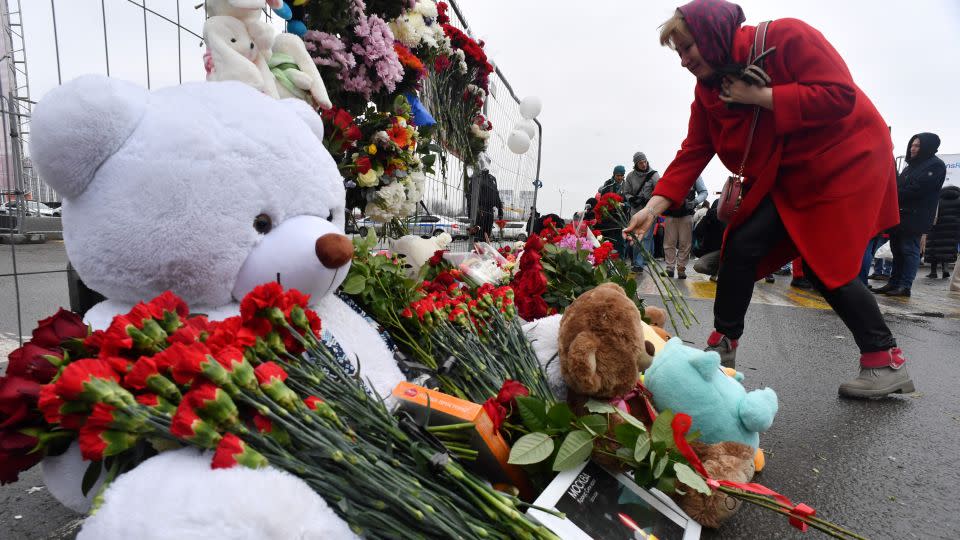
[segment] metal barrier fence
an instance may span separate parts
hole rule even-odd
[[[59,196],[39,179],[29,159],[30,114],[36,99],[63,82],[86,73],[102,73],[156,88],[205,78],[202,57],[202,29],[206,10],[195,8],[200,0],[0,0],[0,115],[3,131],[0,183],[0,235],[8,245],[0,251],[0,319],[10,321],[15,306],[17,336],[12,338],[11,323],[0,327],[0,354],[5,339],[19,342],[36,317],[51,313],[51,307],[36,299],[49,293],[50,284],[67,282],[66,255],[62,255],[63,264],[34,264],[27,249],[22,248],[19,265],[16,244],[45,233],[49,238],[58,238],[59,217],[43,215],[49,212],[36,202],[59,203]],[[541,127],[529,152],[519,157],[507,148],[506,139],[519,119],[519,100],[499,68],[490,78],[490,92],[485,111],[494,126],[487,153],[491,161],[489,170],[497,178],[507,220],[525,221],[536,200],[536,185],[539,174]],[[465,178],[474,172],[449,153],[435,174],[428,178],[422,209],[430,215],[467,219],[471,205],[464,191]],[[470,34],[470,28],[456,3],[448,0],[456,16],[451,23]],[[453,249],[467,249],[470,243],[458,241]],[[266,16],[281,30],[284,21]],[[71,289],[71,295],[84,293]]]

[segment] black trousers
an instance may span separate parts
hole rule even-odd
[[[718,277],[716,298],[714,307],[715,329],[732,339],[739,339],[744,329],[744,319],[752,297],[757,267],[766,254],[788,234],[772,200],[768,197],[758,207],[746,222],[730,233],[724,250]],[[874,296],[859,279],[855,278],[850,282],[836,289],[828,290],[810,268],[804,263],[804,276],[810,280],[852,333],[861,353],[881,351],[896,347],[896,342],[884,320]]]

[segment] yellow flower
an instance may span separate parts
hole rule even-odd
[[[371,169],[365,173],[358,176],[357,181],[358,186],[363,187],[372,187],[377,185],[378,181],[378,175],[375,170]]]
[[[368,154],[373,155],[377,154],[377,146],[374,144],[370,144],[367,150],[368,150]]]

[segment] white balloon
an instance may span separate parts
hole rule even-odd
[[[507,141],[507,145],[511,151],[517,154],[523,154],[527,152],[531,143],[530,139],[525,132],[516,130],[509,135]]]
[[[523,118],[531,120],[537,117],[540,113],[542,109],[542,103],[540,98],[536,96],[527,96],[520,102],[519,109]]]
[[[528,138],[532,139],[536,136],[537,132],[537,127],[533,120],[527,119],[523,119],[518,122],[515,126],[514,130],[522,131],[527,134]]]

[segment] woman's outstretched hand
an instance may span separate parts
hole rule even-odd
[[[657,216],[670,207],[670,200],[656,194],[642,209],[632,216],[628,225],[623,231],[623,237],[632,242],[630,235],[631,233],[639,238],[643,237],[653,224]]]

